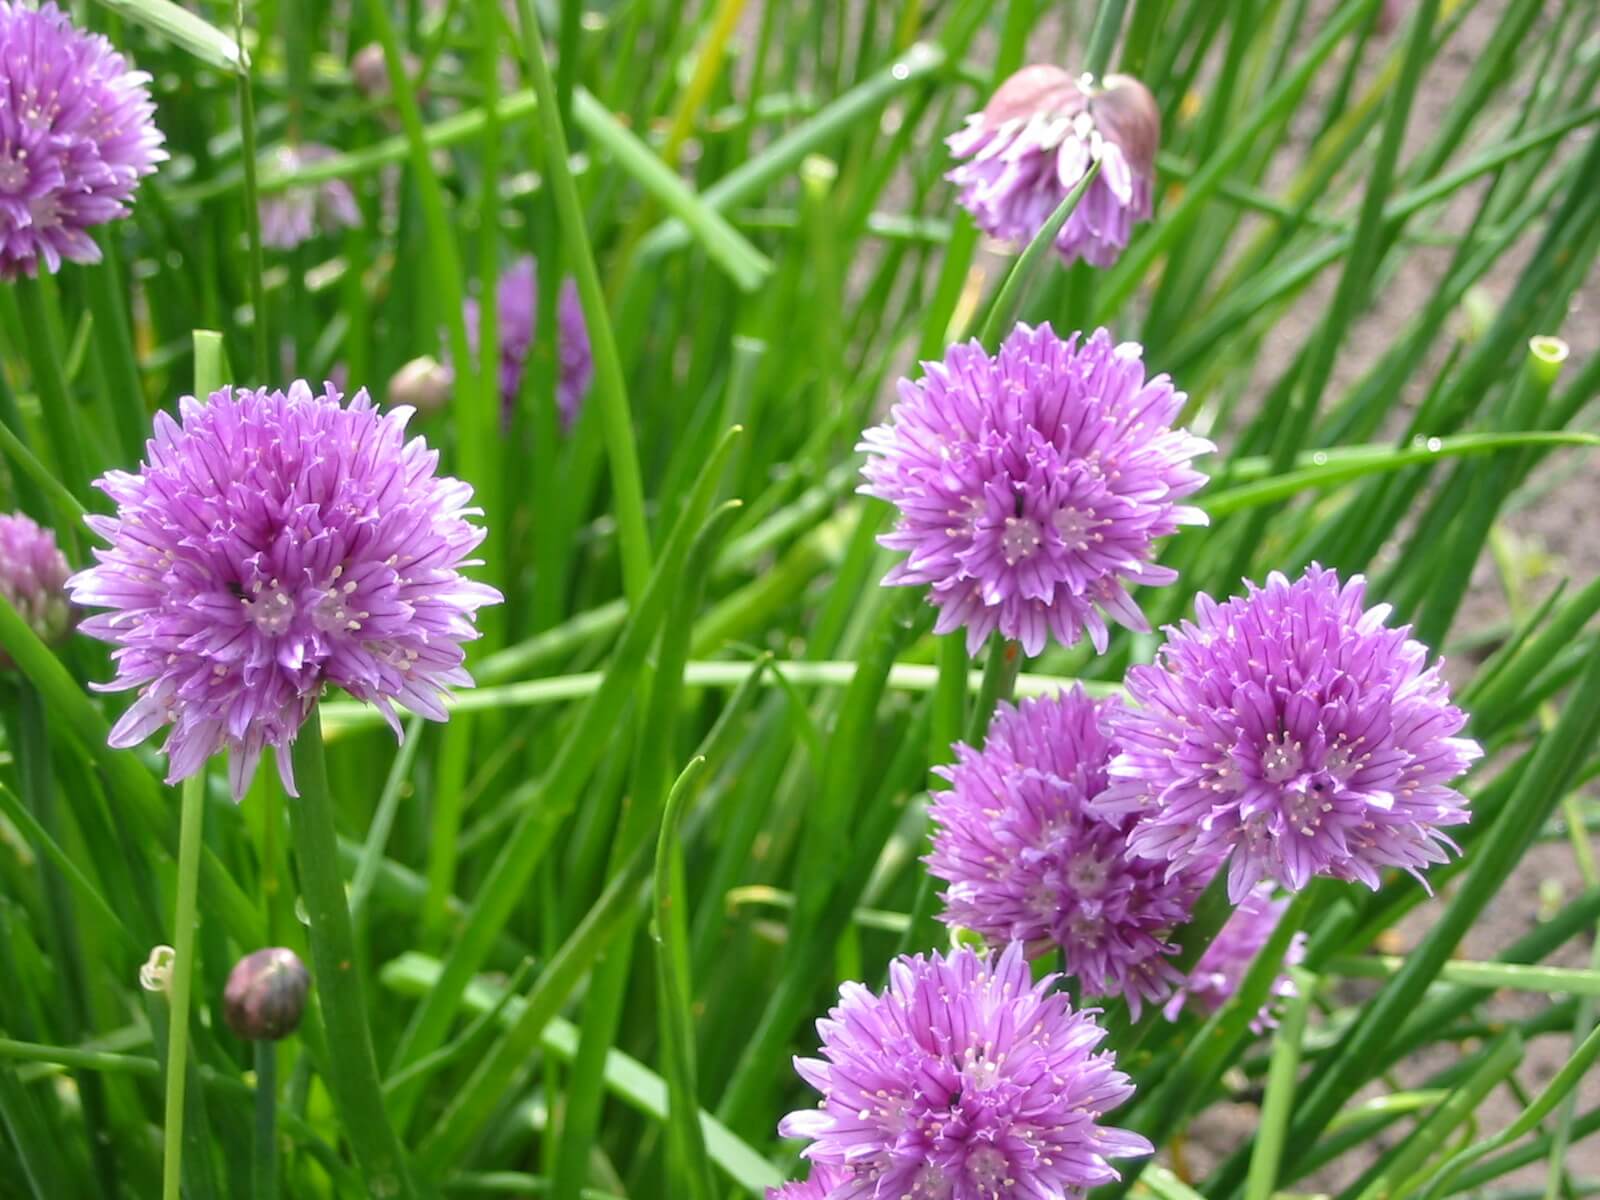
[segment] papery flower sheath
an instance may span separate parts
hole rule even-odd
[[[929,586],[941,634],[964,627],[970,653],[976,654],[993,630],[1020,642],[1029,656],[1041,653],[1050,635],[1069,647],[1086,633],[1099,652],[1108,644],[1104,615],[1133,630],[1149,629],[1127,587],[1171,583],[1177,572],[1154,563],[1155,539],[1206,520],[1203,511],[1180,502],[1207,481],[1190,461],[1215,447],[1173,424],[1186,399],[1163,374],[1148,379],[1137,344],[1115,343],[1105,329],[1063,340],[1047,325],[1017,327],[992,357],[975,341],[951,347],[942,363],[925,363],[921,380],[903,380],[888,423],[865,431],[858,449],[868,453],[861,490],[898,508],[899,522],[880,544],[907,555],[884,579],[886,585]]]
[[[211,754],[227,748],[234,796],[241,798],[263,748],[274,747],[284,785],[295,791],[289,750],[304,719],[327,684],[376,705],[399,733],[395,703],[436,721],[447,717],[442,702],[452,687],[470,686],[462,644],[476,637],[475,611],[502,598],[497,591],[462,574],[485,531],[471,523],[470,486],[436,472],[438,457],[419,437],[406,441],[407,407],[378,412],[363,389],[347,404],[331,384],[320,396],[299,380],[285,392],[224,388],[203,401],[185,396],[178,420],[159,412],[145,462],[136,473],[110,471],[97,484],[117,504],[115,516],[88,516],[90,527],[110,545],[95,550],[96,564],[68,581],[76,603],[111,610],[86,619],[82,630],[115,646],[116,678],[102,690],[135,690],[138,698],[112,729],[111,745],[130,747],[166,725],[170,783],[199,771]]]
[[[1055,239],[1055,248],[1066,264],[1081,259],[1099,268],[1111,266],[1127,246],[1134,223],[1151,217],[1155,158],[1160,136],[1160,110],[1142,82],[1117,74],[1100,81],[1049,65],[1032,65],[1017,72],[1000,87],[982,111],[969,115],[964,128],[946,139],[953,156],[961,162],[946,176],[960,188],[959,200],[982,230],[994,237],[1021,244],[1031,240],[1096,162],[1099,172]]]
[[[1389,605],[1365,606],[1365,581],[1359,576],[1342,583],[1334,572],[1314,565],[1292,582],[1278,572],[1224,603],[1197,596],[1195,621],[1170,628],[1155,663],[1131,668],[1125,684],[1133,705],[1116,719],[1122,753],[1109,769],[1115,782],[1106,795],[1140,816],[1131,844],[1136,852],[1177,865],[1228,857],[1230,897],[1237,905],[1264,879],[1298,892],[1317,875],[1361,882],[1376,890],[1385,868],[1404,868],[1418,877],[1453,847],[1443,828],[1469,820],[1466,797],[1451,785],[1482,752],[1474,741],[1457,736],[1467,721],[1425,648],[1403,628],[1388,628]]]
[[[795,1060],[798,1073],[821,1094],[821,1105],[792,1112],[779,1124],[782,1135],[811,1141],[803,1153],[814,1165],[850,1172],[827,1193],[828,1200],[886,1200],[908,1196],[961,1200],[994,1200],[996,1196],[1063,1197],[1119,1177],[1110,1160],[1149,1155],[1153,1147],[1140,1135],[1100,1123],[1103,1115],[1129,1099],[1134,1090],[1110,1052],[1095,1052],[1105,1031],[1054,987],[1054,976],[1034,982],[1020,944],[984,956],[965,946],[944,955],[901,957],[890,966],[888,988],[880,995],[855,982],[842,985],[838,1004],[818,1026],[822,1058]]]
[[[89,231],[96,225],[124,217],[139,182],[166,159],[161,132],[154,126],[148,74],[133,70],[105,37],[77,29],[53,2],[36,8],[0,0],[0,279],[36,275],[41,260],[49,273],[59,270],[62,260],[97,263],[102,255]]]

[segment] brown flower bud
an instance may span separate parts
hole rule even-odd
[[[1115,74],[1105,77],[1102,86],[1094,91],[1089,106],[1097,127],[1105,138],[1117,144],[1136,172],[1151,173],[1160,140],[1161,125],[1160,110],[1152,94],[1140,81],[1129,76]]]
[[[279,947],[259,950],[240,960],[231,972],[224,991],[224,1015],[230,1029],[244,1041],[278,1040],[294,1032],[301,1023],[310,982],[309,973],[292,950]]]

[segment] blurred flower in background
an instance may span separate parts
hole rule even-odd
[[[161,132],[154,126],[148,74],[133,70],[104,37],[78,30],[53,3],[36,9],[0,0],[0,280],[36,274],[41,259],[49,273],[59,270],[62,260],[97,263],[102,254],[88,231],[96,225],[126,216],[138,182],[166,158]]]
[[[0,515],[0,591],[34,633],[48,645],[57,645],[64,639],[71,625],[71,614],[65,589],[70,569],[58,545],[53,531],[40,526],[23,513]],[[0,650],[0,668],[12,665],[9,656]]]
[[[1078,688],[1061,695],[999,706],[981,752],[959,744],[955,766],[934,768],[952,787],[932,794],[929,814],[935,825],[928,868],[948,884],[942,921],[979,932],[991,943],[1023,942],[1032,956],[1060,948],[1064,973],[1078,981],[1081,995],[1123,995],[1136,1018],[1144,1001],[1161,1002],[1183,977],[1166,959],[1177,950],[1168,935],[1189,919],[1194,902],[1212,872],[1199,865],[1168,872],[1167,865],[1138,858],[1127,851],[1134,815],[1101,812],[1096,800],[1107,784],[1106,768],[1118,749],[1100,727],[1104,716],[1118,701],[1094,702]]]
[[[85,620],[83,631],[114,645],[117,677],[101,690],[137,690],[138,698],[111,731],[111,745],[128,748],[168,724],[169,783],[200,771],[209,755],[227,747],[234,797],[242,798],[263,748],[274,746],[285,787],[295,792],[289,748],[324,686],[331,683],[378,707],[399,734],[393,702],[431,719],[444,720],[447,691],[473,683],[462,665],[477,608],[500,601],[500,593],[461,574],[486,532],[469,522],[471,486],[436,472],[438,457],[420,438],[405,441],[406,408],[379,413],[362,390],[347,405],[331,384],[320,396],[299,380],[285,391],[222,389],[204,402],[185,396],[178,421],[161,411],[140,472],[111,471],[97,483],[117,504],[115,517],[92,515],[86,521],[110,546],[96,551],[97,565],[73,576],[68,585],[76,603],[113,610]]]
[[[362,218],[354,193],[344,180],[330,179],[314,183],[298,184],[262,196],[259,205],[262,245],[278,249],[291,249],[310,240],[319,233],[334,233],[341,229],[360,226]],[[337,151],[315,142],[297,145],[283,144],[274,151],[273,170],[276,175],[291,175],[306,167],[336,157]]]
[[[1137,344],[1115,343],[1104,329],[1063,340],[1047,325],[1019,325],[991,357],[976,340],[951,347],[942,363],[926,363],[920,381],[901,380],[889,423],[865,431],[858,448],[868,453],[861,492],[896,505],[901,521],[880,543],[908,556],[882,580],[887,585],[928,585],[940,612],[936,632],[965,628],[969,652],[976,654],[993,630],[1020,642],[1029,656],[1041,653],[1050,634],[1069,647],[1086,634],[1100,653],[1109,645],[1105,616],[1141,632],[1149,627],[1127,590],[1129,584],[1164,585],[1178,578],[1175,570],[1154,564],[1154,541],[1186,524],[1205,524],[1204,512],[1178,502],[1203,486],[1207,477],[1189,464],[1213,445],[1172,425],[1186,398],[1164,374],[1147,380]]]
[[[538,311],[537,263],[530,255],[517,259],[497,280],[495,309],[499,352],[498,388],[507,412],[514,407],[534,342]],[[577,417],[592,380],[593,366],[591,346],[575,281],[565,279],[557,297],[558,353],[557,405],[563,428],[569,430]],[[469,345],[476,353],[481,322],[481,303],[476,297],[466,300],[465,315]]]
[[[1169,1021],[1176,1021],[1186,1007],[1207,1016],[1215,1012],[1236,993],[1255,958],[1268,941],[1288,906],[1288,898],[1275,898],[1276,888],[1268,882],[1256,886],[1237,906],[1183,984],[1166,1005],[1163,1013]],[[1272,1002],[1296,995],[1294,981],[1286,974],[1280,974],[1272,986],[1269,999],[1250,1024],[1253,1031],[1259,1034],[1276,1024]],[[1305,933],[1297,931],[1285,955],[1285,965],[1293,966],[1305,959]]]
[[[1133,224],[1151,217],[1155,158],[1160,138],[1160,112],[1145,85],[1127,76],[1111,75],[1100,81],[1045,64],[1025,67],[1003,83],[982,111],[969,115],[964,128],[946,139],[953,157],[962,161],[946,176],[960,188],[960,201],[985,233],[1018,244],[1030,241],[1096,162],[1099,173],[1055,239],[1056,249],[1066,264],[1081,259],[1101,269],[1112,265],[1128,243]]]

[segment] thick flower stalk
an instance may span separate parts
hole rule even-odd
[[[1187,398],[1163,375],[1147,379],[1137,344],[1113,342],[1107,330],[1063,340],[1047,325],[1017,327],[992,357],[976,341],[951,347],[942,363],[925,363],[923,379],[901,382],[889,423],[865,431],[858,449],[868,452],[861,492],[886,500],[899,510],[899,523],[879,542],[908,556],[882,581],[889,585],[930,586],[940,634],[965,627],[969,652],[975,654],[995,629],[1037,656],[1051,635],[1069,647],[1086,633],[1099,652],[1109,644],[1104,615],[1133,630],[1149,629],[1127,587],[1171,583],[1177,572],[1154,563],[1155,540],[1206,518],[1199,509],[1180,503],[1207,480],[1190,461],[1215,447],[1172,424]]]
[[[538,308],[537,268],[534,258],[524,255],[499,277],[496,288],[496,317],[499,348],[498,388],[504,406],[508,412],[515,404],[535,339]],[[557,405],[563,428],[569,430],[577,417],[594,375],[591,346],[575,282],[570,278],[565,280],[557,298]],[[476,353],[481,317],[481,301],[470,297],[465,303],[465,320],[469,345]]]
[[[24,513],[0,515],[0,591],[34,633],[47,644],[59,644],[71,628],[71,614],[65,591],[70,569],[51,530],[41,527]],[[0,651],[0,667],[11,665],[9,657]]]
[[[1033,65],[1009,77],[981,112],[968,115],[965,127],[946,140],[959,165],[946,176],[960,188],[959,200],[982,230],[996,238],[1026,244],[1096,163],[1099,173],[1056,237],[1055,248],[1066,264],[1080,259],[1100,268],[1112,266],[1128,243],[1133,225],[1151,216],[1155,157],[1160,137],[1160,112],[1145,85],[1130,77],[1112,74],[1101,81],[1048,65]]]
[[[1255,887],[1235,909],[1177,992],[1170,998],[1163,1011],[1168,1021],[1176,1021],[1186,1008],[1210,1016],[1238,991],[1253,961],[1267,943],[1289,905],[1288,897],[1275,898],[1274,886],[1266,882]],[[1260,1033],[1275,1025],[1274,1002],[1296,995],[1296,987],[1290,976],[1282,973],[1274,982],[1269,1000],[1250,1023],[1253,1031]],[[1285,965],[1293,966],[1304,960],[1306,941],[1304,931],[1295,934],[1285,955]]]
[[[839,1003],[819,1025],[822,1058],[795,1060],[799,1074],[822,1094],[821,1104],[788,1114],[779,1125],[783,1135],[811,1140],[803,1156],[840,1176],[826,1200],[896,1200],[907,1196],[962,1200],[994,1200],[998,1196],[1064,1197],[1120,1177],[1109,1160],[1149,1155],[1152,1145],[1138,1134],[1100,1124],[1102,1115],[1124,1103],[1134,1091],[1110,1052],[1094,1052],[1105,1033],[1085,1011],[1074,1011],[1066,995],[1053,989],[1055,976],[1034,983],[1021,946],[1014,943],[998,956],[962,947],[945,956],[899,958],[891,965],[888,989],[879,995],[854,982],[841,987]]]
[[[1316,875],[1379,886],[1383,869],[1402,868],[1417,876],[1454,846],[1442,828],[1468,821],[1467,799],[1450,784],[1482,753],[1476,742],[1457,736],[1466,721],[1423,645],[1386,623],[1390,606],[1364,607],[1365,580],[1358,576],[1343,584],[1334,572],[1313,566],[1294,582],[1274,572],[1263,588],[1249,583],[1245,595],[1220,604],[1203,594],[1196,599],[1196,621],[1171,628],[1155,664],[1132,668],[1125,681],[1134,706],[1117,717],[1115,734],[1122,744],[1107,797],[1140,817],[1130,844],[1136,852],[1180,867],[1229,857],[1229,896],[1237,905],[1264,879],[1298,892]]]
[[[79,31],[52,2],[36,9],[8,0],[0,0],[0,280],[36,275],[41,260],[49,273],[58,271],[63,260],[96,263],[102,255],[89,231],[95,226],[125,216],[138,183],[166,158],[161,132],[154,126],[148,74],[134,70],[103,36]]]
[[[353,191],[344,180],[330,179],[315,183],[293,185],[282,191],[263,196],[258,204],[262,245],[288,251],[309,241],[320,232],[331,233],[361,225],[362,215]],[[338,152],[318,143],[286,144],[277,147],[273,161],[275,173],[290,176],[304,167],[333,158]]]
[[[1108,784],[1106,769],[1118,748],[1100,726],[1117,701],[1095,702],[1078,689],[1058,696],[1000,705],[981,751],[958,744],[956,765],[935,769],[952,784],[935,795],[929,811],[935,827],[927,863],[931,874],[947,883],[942,921],[980,933],[992,943],[1021,942],[1033,956],[1059,948],[1065,974],[1078,980],[1083,995],[1122,995],[1136,1017],[1145,1001],[1162,1002],[1183,977],[1167,960],[1178,949],[1168,936],[1188,919],[1209,872],[1192,868],[1169,872],[1165,866],[1129,854],[1127,841],[1135,820],[1130,813],[1102,811],[1097,799]]]
[[[462,665],[477,608],[501,600],[498,591],[461,574],[485,532],[469,522],[471,487],[436,473],[438,455],[418,438],[406,441],[407,407],[379,414],[363,389],[347,405],[331,385],[319,396],[299,380],[286,391],[222,389],[205,401],[184,397],[178,422],[161,412],[139,472],[110,471],[97,484],[117,504],[116,516],[89,516],[89,525],[110,544],[67,584],[76,603],[112,610],[85,620],[83,630],[115,646],[116,678],[104,690],[137,690],[137,699],[111,731],[113,746],[130,747],[166,725],[170,783],[192,775],[218,750],[228,749],[234,796],[242,796],[263,748],[273,746],[286,788],[295,791],[290,749],[301,724],[327,684],[376,705],[399,733],[393,703],[440,721],[447,691],[473,682]]]

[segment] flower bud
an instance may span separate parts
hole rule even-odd
[[[278,1040],[297,1030],[303,1015],[310,979],[307,969],[290,949],[278,947],[259,950],[240,960],[231,972],[224,991],[224,1015],[230,1029],[244,1041]]]
[[[0,515],[0,591],[37,636],[48,645],[55,645],[64,641],[72,622],[65,586],[70,570],[50,530],[41,527],[24,514]],[[11,660],[0,651],[0,667],[12,666]]]
[[[402,404],[409,405],[424,413],[436,411],[443,408],[449,401],[453,385],[453,373],[431,357],[424,355],[407,362],[390,379],[387,390],[387,400],[390,405]]]

